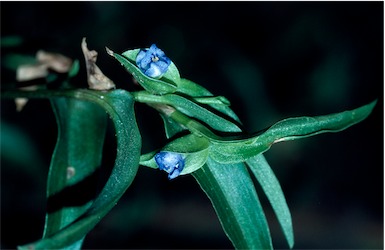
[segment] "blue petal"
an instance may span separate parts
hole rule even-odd
[[[157,49],[155,53],[159,58],[165,57],[166,56],[164,52],[160,49]]]
[[[170,174],[168,175],[169,179],[172,179],[176,177],[180,174],[184,167],[184,160],[181,154],[180,154],[173,152],[169,152],[164,151],[157,153],[155,156],[155,160],[160,170],[163,170]]]
[[[171,63],[171,61],[165,54],[165,53],[154,44],[153,43],[149,49],[142,50],[141,49],[136,58],[136,63],[141,71],[146,75],[153,78],[160,78],[163,74],[167,72],[168,68]],[[156,60],[152,60],[155,59],[156,57]]]
[[[147,53],[146,53],[142,60],[140,61],[138,65],[141,70],[143,71],[149,68],[151,63],[152,63],[152,58],[151,54]]]
[[[162,73],[162,74],[166,73],[167,70],[169,66],[170,65],[163,61],[159,61],[152,63],[155,64],[159,69]]]
[[[163,62],[167,63],[168,67],[171,63],[171,60],[166,56],[164,56],[160,58],[160,61],[165,61]]]
[[[159,55],[159,52],[163,53],[163,54],[165,53],[154,44],[152,44],[149,49],[149,52],[154,55]]]
[[[144,71],[150,67],[150,65],[149,65],[152,61],[152,56],[148,49],[142,50],[144,49],[140,50],[136,58],[136,63],[141,70]]]
[[[155,64],[156,63],[151,63],[149,68],[146,70],[145,70],[144,74],[148,76],[153,78],[157,78],[161,76],[162,74],[163,76],[163,73],[160,67]]]
[[[139,65],[141,61],[142,61],[146,54],[146,51],[142,50],[140,50],[136,58],[136,64]]]
[[[173,172],[169,173],[168,178],[170,180],[175,178],[179,176],[181,171],[180,169],[175,169]]]

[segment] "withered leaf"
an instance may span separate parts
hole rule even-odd
[[[21,65],[17,68],[16,73],[16,80],[20,82],[28,81],[40,78],[45,78],[48,74],[48,70],[46,65],[42,64],[24,64],[26,65]]]
[[[59,73],[68,73],[72,66],[72,60],[69,58],[57,53],[53,53],[39,50],[36,55],[36,62],[33,64],[23,64],[19,66],[16,71],[16,80],[19,82],[23,82],[47,77],[50,69]],[[28,98],[15,98],[16,110],[21,111],[28,101]],[[30,91],[34,91],[39,87],[36,85],[30,85],[32,86],[18,88],[21,90]]]
[[[39,50],[36,55],[36,63],[32,64],[28,64],[20,65],[17,69],[16,74],[16,78],[18,82],[28,81],[40,78],[45,78],[48,74],[48,68],[59,73],[67,73],[71,69],[72,63],[71,59],[60,54],[56,53],[47,52],[42,50]]]
[[[27,103],[29,99],[28,98],[18,97],[20,98],[15,98],[14,102],[15,100],[16,109],[18,112],[22,111],[22,110]],[[34,91],[38,89],[38,86],[36,85],[30,85],[32,86],[28,86],[19,88],[20,90],[29,91]]]
[[[72,60],[69,58],[60,54],[56,53],[47,52],[42,50],[39,50],[36,55],[36,58],[38,62],[45,65],[49,68],[59,73],[67,73],[71,68],[72,64]]]
[[[83,37],[81,46],[85,59],[87,72],[87,76],[88,84],[90,89],[99,90],[107,90],[115,88],[115,84],[109,78],[105,76],[98,66],[96,64],[97,57],[98,53],[94,50],[90,51],[87,47],[86,38],[84,38]]]

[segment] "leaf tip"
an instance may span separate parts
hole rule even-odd
[[[29,244],[27,245],[19,246],[18,245],[17,250],[33,250],[35,249],[35,245],[33,244]]]
[[[113,57],[114,57],[114,52],[110,49],[107,47],[105,47],[107,54]]]
[[[97,51],[93,50],[90,51],[87,46],[86,39],[84,36],[82,40],[81,46],[85,59],[86,66],[87,72],[87,78],[88,84],[90,89],[99,90],[107,90],[114,89],[115,85],[112,80],[105,76],[98,66],[96,64],[98,54]]]
[[[369,104],[369,105],[371,109],[372,111],[376,105],[378,101],[378,99],[376,99]]]
[[[294,247],[294,242],[295,244],[294,240],[294,236],[293,234],[290,236],[286,235],[286,239],[289,246],[289,249],[293,249]]]

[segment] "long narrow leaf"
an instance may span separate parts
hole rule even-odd
[[[178,83],[178,85],[177,92],[185,94],[191,97],[206,97],[213,96],[213,94],[209,91],[200,85],[192,81],[187,79],[181,78]],[[240,123],[240,121],[238,117],[232,110],[229,106],[220,104],[209,104],[207,105],[218,111],[226,115],[235,121],[239,123]]]
[[[82,90],[71,91],[51,92],[52,95],[74,97],[90,101],[96,103],[102,107],[111,117],[117,132],[117,150],[115,164],[110,177],[102,190],[89,209],[80,217],[74,222],[48,237],[33,243],[20,247],[20,249],[55,249],[69,246],[79,241],[114,207],[120,198],[132,182],[136,174],[139,163],[141,140],[134,114],[132,96],[127,92],[123,90],[117,90],[105,93],[96,91]],[[38,96],[38,93],[33,94]]]
[[[221,223],[224,230],[229,238],[237,249],[272,249],[272,244],[269,230],[264,212],[260,203],[252,181],[246,167],[243,163],[233,164],[220,164],[214,161],[209,158],[206,165],[192,174],[210,199]]]
[[[104,138],[106,127],[107,116],[104,110],[92,103],[71,98],[63,98],[56,98],[51,101],[58,125],[58,138],[54,153],[52,157],[50,169],[48,177],[47,192],[48,202],[44,238],[48,237],[74,221],[88,209],[96,195],[97,173],[101,163]]]
[[[256,155],[266,151],[275,143],[290,140],[304,138],[328,132],[338,132],[358,123],[368,117],[376,104],[376,100],[372,102],[356,109],[328,115],[311,117],[302,117],[285,119],[273,125],[263,133],[257,136],[245,139],[233,140],[226,140],[226,137],[222,140],[213,139],[213,144],[210,156],[215,160],[222,163],[242,162]]]
[[[160,104],[166,104],[172,106],[181,112],[186,115],[197,119],[203,121],[216,130],[226,132],[241,132],[240,128],[228,119],[221,116],[205,108],[191,100],[183,96],[176,94],[166,94],[161,96],[153,95],[146,91],[133,92],[136,101],[147,103]]]
[[[162,118],[165,130],[166,137],[168,138],[168,139],[181,132],[182,131],[186,130],[187,129],[181,126],[181,125],[177,123],[169,117],[163,114],[160,114]]]
[[[294,244],[294,236],[291,215],[290,211],[288,207],[282,190],[279,182],[271,168],[263,155],[260,154],[247,160],[246,162],[260,184],[272,207],[275,213],[283,231],[287,241],[290,248],[292,248]]]

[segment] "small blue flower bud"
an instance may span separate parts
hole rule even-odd
[[[165,53],[154,44],[153,43],[149,49],[140,50],[136,58],[136,63],[140,70],[146,75],[153,78],[160,78],[167,72],[168,68],[171,63],[171,61],[165,54]]]
[[[175,178],[180,175],[184,167],[184,160],[181,154],[173,152],[171,152],[161,151],[155,155],[155,160],[160,170],[164,170],[168,173],[168,177],[170,180]]]

